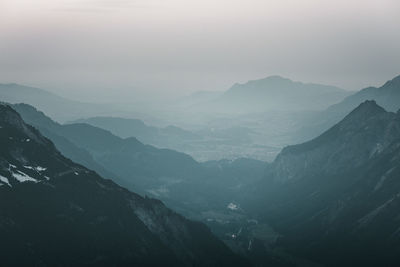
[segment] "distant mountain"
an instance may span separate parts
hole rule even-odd
[[[26,103],[37,107],[56,120],[61,121],[72,120],[70,119],[75,118],[94,111],[97,109],[91,104],[78,102],[64,98],[44,90],[37,88],[14,84],[0,84],[0,99],[5,102],[12,103]]]
[[[400,107],[400,75],[388,81],[380,87],[369,87],[362,90],[354,94],[347,97],[342,101],[337,104],[332,106],[327,110],[339,110],[343,113],[348,113],[356,107],[361,103],[367,100],[375,100],[377,104],[381,106],[388,111],[396,112]]]
[[[250,113],[270,111],[293,111],[316,110],[322,110],[333,104],[337,103],[350,94],[350,92],[344,90],[336,87],[317,84],[295,82],[279,76],[271,76],[263,79],[250,81],[244,84],[235,84],[218,99],[214,104],[221,111],[244,113]]]
[[[1,104],[0,109],[0,248],[2,255],[2,265],[68,265],[80,266],[84,265],[145,266],[245,266],[249,264],[234,254],[202,224],[190,221],[166,208],[160,201],[142,197],[127,190],[64,157],[57,151],[52,143],[32,127],[26,124],[11,107]]]
[[[305,121],[303,128],[299,130],[299,136],[304,139],[308,139],[317,136],[341,120],[352,110],[358,106],[358,105],[367,100],[372,100],[376,101],[378,105],[389,111],[396,112],[400,107],[400,76],[397,76],[380,87],[370,87],[363,89],[358,92],[347,97],[343,101],[331,106],[324,111],[315,114]]]
[[[146,144],[154,145],[160,147],[173,147],[175,143],[197,139],[201,139],[201,136],[175,126],[169,126],[162,128],[155,127],[146,125],[143,121],[136,119],[131,119],[115,117],[91,117],[93,118],[75,120],[71,123],[84,123],[107,130],[118,136],[123,138],[134,137]]]
[[[220,167],[214,168],[214,163],[209,162],[201,164],[186,154],[167,149],[160,149],[142,143],[135,138],[131,137],[123,139],[103,129],[82,123],[78,123],[61,125],[53,121],[43,113],[28,105],[20,104],[13,106],[21,115],[25,121],[36,127],[55,143],[57,147],[64,155],[68,155],[73,159],[84,165],[89,163],[100,173],[105,170],[107,177],[112,177],[114,181],[136,192],[143,194],[149,194],[166,202],[169,206],[186,214],[191,214],[195,211],[219,208],[224,209],[234,195],[238,187],[244,185],[261,178],[266,164],[262,161],[241,159],[224,164],[217,162]],[[176,131],[176,129],[166,127],[166,131]],[[83,155],[88,153],[89,159]],[[66,142],[71,143],[69,147]]]
[[[67,123],[69,124],[80,123],[84,123],[107,130],[118,136],[122,138],[135,137],[141,140],[143,138],[156,138],[158,134],[158,128],[156,127],[146,125],[144,122],[138,119],[132,119],[113,117],[94,117],[85,119],[80,119]],[[146,142],[142,140],[142,142],[148,143]]]
[[[295,254],[332,266],[393,266],[400,261],[398,250],[400,246],[399,238],[400,218],[400,113],[387,112],[373,101],[366,101],[361,104],[341,121],[318,137],[308,142],[284,148],[267,170],[265,179],[249,192],[247,196],[258,196],[247,207],[259,214],[261,218],[271,223],[282,236],[279,242]]]
[[[132,186],[134,186],[136,191],[143,192],[158,183],[157,179],[161,177],[189,178],[199,172],[193,170],[200,169],[200,165],[189,156],[178,152],[166,149],[157,149],[151,146],[145,145],[132,136],[125,139],[118,137],[107,131],[84,123],[78,123],[61,125],[53,121],[48,117],[31,106],[25,105],[14,105],[13,107],[17,110],[26,121],[36,127],[50,138],[57,136],[64,138],[74,146],[87,152],[97,164],[108,170],[110,170]],[[82,164],[86,163],[79,159],[81,158],[70,154]],[[67,148],[59,146],[63,153]],[[54,139],[57,146],[59,144],[58,139]]]
[[[213,160],[228,159],[236,159],[244,157],[250,157],[264,160],[273,158],[279,149],[274,147],[270,147],[274,154],[265,150],[266,146],[251,144],[256,141],[258,135],[263,141],[265,136],[247,127],[221,127],[225,122],[214,122],[199,129],[190,131],[172,125],[165,127],[157,127],[146,125],[142,120],[113,117],[91,117],[93,118],[75,120],[69,123],[85,123],[100,128],[104,129],[122,138],[135,137],[142,143],[152,145],[158,148],[165,148],[183,152],[202,162]]]
[[[20,103],[25,103],[37,107],[53,119],[62,123],[79,119],[83,117],[104,116],[126,116],[131,115],[136,117],[145,118],[150,120],[154,120],[153,116],[139,112],[135,105],[127,104],[114,104],[86,103],[65,98],[45,90],[38,88],[21,85],[13,83],[11,84],[0,84],[0,101],[1,101],[13,104]]]
[[[236,220],[246,221],[246,216],[242,214],[234,214],[241,211],[232,211],[227,207],[239,197],[238,193],[247,186],[262,178],[266,166],[265,162],[249,159],[210,161],[202,163],[197,162],[187,155],[167,149],[159,149],[143,144],[134,138],[120,138],[105,130],[86,124],[81,123],[62,125],[54,122],[41,112],[28,105],[21,104],[12,106],[18,110],[24,119],[42,131],[50,138],[58,137],[53,140],[64,155],[75,150],[70,147],[59,142],[60,137],[68,141],[71,145],[89,154],[93,162],[110,173],[116,173],[115,176],[108,176],[119,184],[143,195],[148,195],[159,198],[176,211],[190,218],[207,223],[218,236],[226,242],[231,241],[232,237],[226,235],[231,231],[231,223],[237,226]],[[272,266],[278,266],[277,261],[264,253],[260,260],[256,260],[255,264],[272,262]],[[235,247],[231,247],[237,252],[249,257],[253,254],[253,250],[242,250]],[[82,159],[81,154],[70,154],[82,164],[87,164]],[[233,221],[223,219],[232,217]]]

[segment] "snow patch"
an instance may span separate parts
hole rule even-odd
[[[38,172],[41,172],[46,170],[48,169],[40,166],[34,167],[25,165],[24,168],[34,170]]]
[[[237,205],[233,203],[229,203],[227,207],[228,209],[233,210],[238,210],[239,209],[238,205]]]
[[[39,181],[34,178],[33,178],[26,174],[20,171],[16,171],[18,172],[14,172],[13,171],[12,176],[20,182],[24,182],[31,181],[36,183],[37,182]]]
[[[46,171],[47,169],[47,168],[39,166],[38,165],[35,169],[39,172]]]
[[[24,166],[24,168],[28,169],[35,170],[35,168],[30,166]]]
[[[11,187],[12,187],[7,178],[3,176],[0,175],[0,181],[5,184],[6,184]]]

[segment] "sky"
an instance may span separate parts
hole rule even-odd
[[[43,88],[71,98],[93,101],[110,101],[133,102],[140,99],[167,98],[189,94],[197,90],[220,91],[228,89],[232,84],[274,75],[279,75],[299,81],[329,84],[352,90],[357,90],[370,85],[378,86],[400,74],[400,1],[394,0],[157,0],[0,0],[0,83],[18,83]]]

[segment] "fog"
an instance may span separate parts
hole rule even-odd
[[[94,102],[133,102],[145,99],[170,99],[201,90],[224,91],[235,83],[278,74],[295,80],[328,84],[351,90],[357,90],[370,85],[380,85],[397,74],[400,66],[400,36],[398,32],[400,3],[395,0],[340,1],[294,0],[247,1],[209,0],[170,0],[166,1],[148,0],[117,1],[105,0],[80,1],[64,0],[0,0],[0,82],[5,83],[13,82],[42,88],[71,98]]]

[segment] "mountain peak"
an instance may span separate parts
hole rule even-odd
[[[377,114],[384,113],[388,112],[386,110],[377,104],[375,100],[367,100],[363,102],[356,108],[351,112],[350,113],[347,117],[352,117],[356,115],[360,115],[364,117],[368,117],[376,115]]]
[[[279,75],[272,75],[270,76],[269,76],[263,79],[264,80],[279,81],[293,81],[289,79],[281,76]]]
[[[294,83],[293,81],[287,78],[277,75],[272,75],[264,78],[252,80],[250,80],[244,83],[236,83],[230,88],[240,88],[244,86],[252,85],[256,84],[259,85],[260,83],[266,85],[264,84],[271,85],[278,85],[284,83]]]
[[[273,85],[283,84],[290,83],[295,83],[293,81],[287,78],[277,75],[273,75],[260,79],[256,80],[252,80],[247,83],[257,83],[261,82],[266,83]]]

